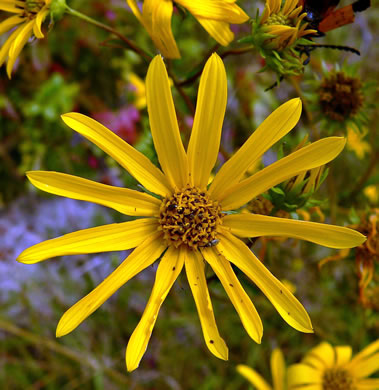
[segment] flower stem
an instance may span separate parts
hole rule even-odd
[[[90,17],[77,11],[66,5],[66,9],[67,13],[71,15],[79,18],[93,25],[111,33],[116,36],[126,44],[129,48],[129,49],[133,51],[146,60],[149,61],[152,59],[152,56],[147,53],[137,46],[123,35],[119,32],[113,28]]]

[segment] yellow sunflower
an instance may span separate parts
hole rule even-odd
[[[282,5],[282,0],[266,0],[264,11],[260,19],[260,23],[264,32],[264,33],[272,35],[274,37],[269,39],[269,46],[278,50],[280,50],[290,46],[299,39],[304,36],[316,33],[316,30],[306,29],[308,24],[302,20],[306,17],[306,13],[302,13],[302,6],[298,6],[298,0],[285,0]]]
[[[210,265],[220,280],[235,307],[248,334],[259,344],[263,331],[261,320],[253,304],[237,279],[230,262],[242,270],[263,292],[290,325],[301,332],[313,332],[311,322],[305,309],[287,288],[266,269],[239,237],[278,236],[294,237],[334,248],[352,247],[360,244],[366,239],[363,235],[348,228],[260,215],[229,213],[270,188],[304,170],[325,164],[336,157],[344,147],[346,141],[340,137],[332,137],[320,140],[301,149],[245,179],[244,173],[269,148],[295,126],[301,115],[301,100],[294,99],[282,105],[264,121],[234,156],[219,169],[208,189],[207,183],[217,159],[227,98],[227,81],[224,65],[217,55],[213,54],[205,66],[200,82],[196,112],[187,152],[182,144],[166,69],[161,56],[156,56],[151,63],[146,78],[147,104],[152,134],[161,169],[152,164],[149,159],[95,120],[78,113],[69,113],[61,116],[67,125],[97,145],[112,157],[155,196],[133,190],[109,186],[62,173],[38,171],[27,173],[28,178],[36,187],[49,193],[101,204],[131,216],[143,217],[133,221],[97,227],[72,233],[32,246],[21,253],[18,260],[24,263],[34,263],[56,256],[136,248],[114,272],[64,314],[57,327],[57,336],[63,336],[74,329],[131,278],[160,258],[154,286],[141,320],[130,338],[126,353],[126,363],[129,371],[137,368],[149,341],[160,307],[184,266],[198,311],[206,344],[212,353],[222,359],[228,359],[228,348],[218,332],[204,273],[205,262]]]
[[[238,365],[236,368],[239,373],[243,376],[258,390],[284,390],[287,388],[286,383],[286,368],[284,359],[283,354],[279,348],[275,348],[272,353],[270,362],[273,386],[270,386],[262,376],[257,372],[248,366],[244,365]]]
[[[6,70],[9,78],[11,78],[12,69],[17,58],[24,46],[32,35],[39,39],[44,38],[44,34],[42,33],[41,26],[49,12],[51,0],[0,0],[0,10],[16,14],[0,22],[0,35],[5,33],[17,26],[18,26],[10,35],[0,50],[0,67],[8,58]]]
[[[288,378],[289,390],[375,390],[379,389],[379,378],[367,378],[379,370],[379,340],[376,340],[365,348],[352,359],[352,348],[349,346],[342,346],[332,347],[328,342],[323,342],[308,353],[302,361],[302,363],[293,365],[288,368]]]
[[[171,20],[174,3],[179,5],[185,8],[194,16],[207,32],[219,43],[224,46],[228,45],[234,38],[234,35],[230,28],[229,24],[240,24],[246,22],[249,18],[247,14],[235,4],[237,0],[143,0],[142,14],[136,0],[126,0],[129,6],[137,18],[145,28],[152,39],[155,45],[166,58],[180,58],[180,54],[171,29]]]

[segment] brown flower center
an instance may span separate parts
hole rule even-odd
[[[322,383],[322,390],[355,390],[356,388],[354,385],[352,376],[346,370],[339,368],[333,368],[325,371],[323,376]]]
[[[341,122],[355,115],[363,105],[363,97],[361,81],[357,78],[349,77],[343,72],[334,72],[329,77],[325,77],[322,81],[319,90],[320,102],[321,108],[325,115],[334,120],[341,121]]]
[[[166,241],[177,248],[181,245],[186,245],[191,249],[196,249],[200,247],[207,247],[217,245],[218,241],[217,236],[217,226],[222,223],[223,214],[221,212],[221,205],[216,201],[210,199],[206,191],[202,191],[196,187],[187,187],[176,192],[170,197],[165,198],[162,202],[159,221],[160,225],[159,229],[163,231]]]

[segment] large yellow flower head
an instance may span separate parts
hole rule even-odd
[[[42,24],[49,12],[51,0],[0,0],[0,10],[16,14],[0,23],[0,35],[5,33],[17,26],[18,26],[10,35],[0,50],[0,66],[7,60],[7,66],[6,66],[8,77],[11,78],[11,73],[16,60],[21,51],[29,39],[33,35],[39,39],[44,38],[44,35],[41,29]]]
[[[246,22],[249,18],[247,14],[235,4],[237,0],[143,0],[142,13],[139,8],[136,0],[126,0],[131,9],[151,37],[155,45],[164,56],[168,58],[180,58],[180,53],[175,41],[171,28],[171,20],[174,2],[188,10],[198,21],[209,34],[219,43],[224,46],[228,45],[234,38],[234,34],[230,29],[230,24],[240,24]]]
[[[332,347],[328,342],[323,342],[316,347],[309,351],[300,364],[296,364],[289,367],[288,372],[288,390],[295,390],[377,390],[379,387],[379,378],[367,378],[379,370],[379,339],[369,345],[365,348],[352,359],[352,348],[349,346],[342,346]]]
[[[287,388],[286,383],[286,367],[285,362],[282,351],[278,347],[272,351],[270,362],[272,378],[273,386],[270,386],[262,376],[256,371],[248,366],[240,364],[236,367],[237,371],[243,376],[258,390],[284,390]]]
[[[240,238],[246,237],[271,236],[283,236],[306,240],[333,248],[356,247],[366,239],[362,234],[344,227],[245,213],[230,213],[273,186],[305,170],[325,164],[335,158],[345,146],[345,140],[340,137],[326,138],[304,147],[246,178],[245,173],[271,146],[284,136],[296,125],[301,113],[301,99],[294,99],[282,105],[264,121],[239,150],[220,168],[209,187],[208,181],[217,159],[227,98],[227,82],[225,68],[220,58],[214,53],[207,63],[201,77],[192,132],[187,151],[182,144],[167,72],[161,56],[156,56],[150,64],[146,81],[147,104],[152,135],[161,169],[152,164],[149,159],[95,120],[78,113],[71,113],[61,116],[66,124],[100,147],[137,179],[146,190],[156,196],[129,189],[109,186],[62,173],[38,171],[27,173],[29,180],[37,187],[50,193],[100,204],[112,208],[130,216],[142,217],[133,221],[96,227],[72,233],[32,246],[21,253],[18,260],[24,263],[34,263],[56,256],[136,248],[115,271],[91,292],[67,311],[58,323],[57,336],[62,336],[72,331],[130,279],[160,258],[154,286],[141,320],[130,338],[126,352],[126,362],[128,370],[136,369],[145,351],[161,305],[184,266],[197,308],[206,344],[213,354],[222,359],[228,359],[228,348],[218,332],[204,272],[205,264],[209,264],[221,282],[237,311],[248,334],[257,342],[261,341],[263,327],[256,309],[237,278],[230,263],[242,270],[263,292],[288,324],[301,332],[313,332],[311,321],[305,309],[289,290],[272,275]]]

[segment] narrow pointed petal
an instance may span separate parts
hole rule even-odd
[[[79,113],[72,112],[67,114],[62,115],[62,119],[68,126],[82,135],[95,144],[115,160],[133,176],[146,188],[150,191],[159,195],[165,196],[171,193],[171,188],[166,178],[160,170],[145,156],[104,126],[93,119]]]
[[[300,99],[296,98],[285,103],[278,108],[264,120],[264,121],[253,133],[235,154],[224,164],[216,175],[210,187],[209,191],[215,199],[219,199],[225,190],[239,181],[247,170],[250,167],[274,144],[289,132],[297,123],[300,117],[302,104]]]
[[[102,184],[75,176],[57,172],[39,171],[31,171],[26,173],[28,178],[34,186],[49,193],[74,199],[96,203],[108,207],[112,208],[124,214],[132,216],[155,216],[159,215],[160,200],[144,193],[129,189]]]
[[[10,46],[8,56],[9,56],[6,69],[8,77],[11,78],[11,73],[16,60],[18,56],[30,37],[32,33],[34,22],[33,20],[25,24],[19,29],[19,32]]]
[[[231,232],[240,237],[280,236],[283,237],[289,237],[308,241],[331,248],[351,248],[361,244],[367,239],[362,234],[354,230],[348,228],[320,223],[297,220],[254,214],[249,214],[238,214],[226,215],[223,221],[224,226],[230,228]]]
[[[166,57],[175,59],[180,58],[180,53],[173,35],[171,27],[171,21],[173,10],[173,1],[161,1],[157,2],[154,0],[153,4],[152,25],[152,32],[151,36],[157,48],[161,51],[162,55]],[[146,9],[144,5],[144,14]]]
[[[248,380],[251,384],[255,386],[257,390],[273,390],[271,386],[263,379],[261,375],[251,368],[245,365],[239,364],[236,368],[239,373]]]
[[[219,279],[233,304],[241,320],[245,329],[251,338],[258,343],[260,344],[263,333],[263,326],[260,318],[253,304],[237,278],[229,262],[222,256],[218,253],[216,253],[212,247],[208,249],[203,249],[202,253],[205,259],[210,265]]]
[[[28,248],[21,253],[17,259],[17,261],[27,264],[33,264],[53,257],[67,255],[94,253],[125,250],[137,247],[146,239],[158,230],[158,221],[154,218],[148,218],[128,222],[111,224],[82,230],[64,235],[60,237],[45,241]]]
[[[233,263],[255,283],[272,303],[278,312],[287,323],[299,331],[312,334],[313,330],[310,319],[305,309],[289,290],[276,278],[270,272],[242,241],[223,229],[221,239],[216,248],[228,260]]]
[[[17,29],[10,34],[12,35],[10,35],[2,46],[0,50],[0,65],[1,67],[7,58],[9,53],[9,50],[13,42],[16,38],[20,31],[23,27],[23,25],[17,27]]]
[[[160,261],[156,274],[155,283],[151,294],[141,319],[133,333],[128,343],[126,351],[126,363],[128,371],[132,371],[138,367],[141,359],[146,350],[149,341],[161,306],[175,281],[183,268],[184,262],[184,257],[180,250],[170,246]]]
[[[151,130],[155,147],[160,164],[172,187],[183,188],[188,184],[188,163],[186,154],[181,140],[167,72],[161,56],[156,56],[152,61],[149,67],[146,80],[146,87],[147,103]]]
[[[188,154],[189,167],[191,175],[192,184],[204,190],[208,183],[211,172],[216,162],[218,154],[220,142],[222,126],[225,113],[227,98],[227,82],[225,68],[221,59],[215,52],[207,62],[204,68],[200,81],[195,117],[187,154]]]
[[[58,324],[55,336],[60,337],[69,333],[78,326],[90,315],[96,310],[111,296],[130,279],[150,265],[160,256],[167,246],[161,237],[161,233],[155,233],[148,238],[139,246],[100,284],[93,290],[64,313]]]
[[[204,270],[204,260],[199,252],[186,250],[185,266],[187,277],[196,305],[198,312],[205,341],[208,348],[216,357],[224,360],[228,360],[228,349],[224,341],[219,334],[217,327],[206,281]]]
[[[176,2],[186,8],[196,17],[201,17],[214,20],[218,20],[230,23],[240,24],[248,20],[249,17],[242,9],[232,2],[227,2],[223,0],[215,0],[211,1],[203,0],[176,0]]]
[[[24,9],[22,7],[23,3],[19,4],[15,1],[9,1],[3,0],[1,1],[0,2],[0,11],[8,12],[17,14],[21,14],[24,13]],[[17,7],[17,5],[20,5],[20,7]]]
[[[288,369],[288,379],[289,389],[302,389],[301,384],[307,389],[306,385],[320,385],[320,390],[322,389],[321,385],[322,381],[322,371],[313,368],[305,364],[293,364]]]
[[[127,3],[130,8],[136,17],[139,21],[140,23],[144,25],[144,21],[143,20],[142,15],[138,6],[136,0],[126,0]],[[150,33],[149,30],[148,32]]]
[[[235,209],[240,207],[259,195],[276,185],[296,175],[305,170],[311,169],[325,164],[334,159],[342,150],[346,142],[345,138],[339,137],[329,137],[317,141],[298,150],[263,169],[249,178],[244,180],[237,184],[230,187],[219,197],[224,211]]]
[[[0,35],[1,35],[13,28],[15,26],[23,22],[24,20],[23,18],[17,15],[16,15],[6,19],[0,23]]]
[[[33,29],[34,35],[39,39],[44,38],[44,35],[41,29],[41,26],[44,20],[49,13],[49,10],[46,5],[37,15]]]
[[[230,26],[227,22],[224,22],[215,20],[211,20],[207,18],[197,17],[198,21],[208,33],[211,36],[220,44],[224,46],[230,45],[228,44],[233,41],[234,37],[234,33],[231,31]]]
[[[271,364],[271,370],[273,382],[273,388],[276,390],[285,390],[286,370],[285,363],[282,351],[278,348],[274,349],[271,355],[270,366]]]

